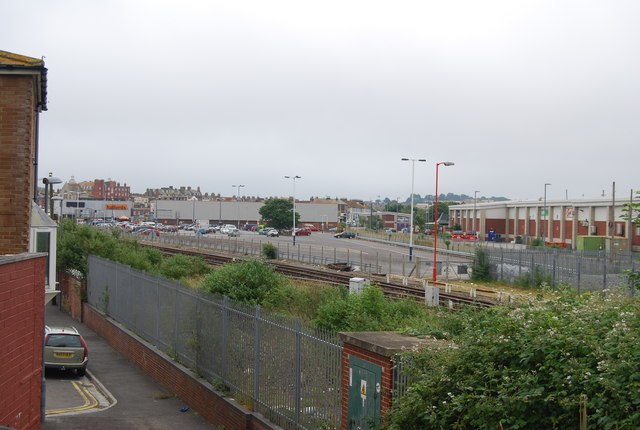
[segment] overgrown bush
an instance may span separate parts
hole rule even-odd
[[[424,305],[420,305],[416,302],[411,300],[389,300],[385,298],[383,292],[379,287],[374,285],[365,288],[360,294],[350,294],[345,287],[338,289],[320,305],[317,311],[317,317],[311,322],[318,327],[336,331],[374,331],[397,330],[407,327],[418,317],[424,313]]]
[[[534,289],[540,289],[541,286],[545,285],[549,285],[553,286],[552,275],[539,266],[535,266],[531,271],[523,273],[516,281],[516,284],[523,288]]]
[[[271,243],[262,243],[262,254],[265,258],[270,259],[276,259],[278,256],[278,251],[276,246]]]
[[[103,231],[87,225],[77,225],[71,220],[62,220],[59,231],[57,246],[57,268],[62,271],[72,269],[79,271],[86,278],[88,268],[87,261],[89,254],[112,260],[152,274],[161,274],[166,277],[174,279],[181,279],[204,275],[211,269],[201,258],[180,256],[165,258],[160,250],[148,247],[140,246],[138,242],[133,240],[124,240],[119,238],[119,230]]]
[[[234,300],[252,304],[263,304],[270,296],[279,294],[286,283],[286,279],[282,275],[278,274],[272,266],[266,263],[256,260],[247,260],[239,262],[229,263],[214,271],[205,276],[203,283],[203,289],[209,292],[220,295],[225,295]]]
[[[208,266],[201,257],[197,257],[180,255],[174,255],[163,260],[160,265],[159,271],[162,276],[172,279],[179,280],[202,275],[210,272],[209,266]]]
[[[463,310],[453,313],[439,311],[439,323],[430,327],[432,331],[439,329],[443,320],[456,319],[463,327],[449,333],[450,345],[442,348],[426,348],[414,357],[408,371],[411,382],[405,395],[397,399],[389,416],[388,429],[403,430],[432,428],[463,429],[562,429],[579,428],[580,395],[586,395],[589,429],[640,429],[640,349],[636,343],[640,333],[640,301],[620,296],[585,295],[542,302],[519,308],[496,307],[480,312]]]
[[[490,264],[488,252],[483,246],[477,246],[475,252],[474,259],[472,265],[472,270],[471,279],[478,282],[485,282],[492,281],[492,276],[490,270]]]

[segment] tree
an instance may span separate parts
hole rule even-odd
[[[426,212],[424,209],[420,208],[414,207],[414,226],[419,226],[422,232],[427,221]]]
[[[292,227],[293,215],[292,217],[293,205],[289,200],[283,199],[272,199],[266,203],[259,209],[259,213],[264,221],[268,222],[268,226],[278,229],[287,229]],[[299,220],[299,215],[296,211],[296,225]]]

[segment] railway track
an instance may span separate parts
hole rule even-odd
[[[386,296],[394,298],[409,298],[424,302],[425,296],[424,287],[419,285],[404,285],[387,281],[384,276],[372,274],[336,271],[321,267],[313,267],[291,264],[278,261],[268,261],[274,267],[277,272],[292,278],[317,281],[339,285],[349,285],[349,280],[355,276],[366,278],[380,287]],[[146,242],[143,245],[159,249],[166,255],[173,255],[178,254],[202,257],[208,264],[219,265],[242,260],[242,258],[200,250],[196,250],[154,243]],[[469,304],[484,307],[495,305],[498,301],[486,296],[470,297],[464,294],[455,292],[444,292],[444,284],[435,283],[440,287],[439,295],[441,304],[453,307],[463,304]]]

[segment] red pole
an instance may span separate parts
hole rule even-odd
[[[437,280],[437,248],[438,226],[438,169],[439,165],[444,163],[436,163],[436,189],[434,216],[434,226],[435,230],[434,235],[433,258],[433,281],[436,282]]]

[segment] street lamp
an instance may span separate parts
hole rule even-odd
[[[455,164],[452,162],[440,162],[436,164],[436,187],[435,192],[436,196],[434,212],[434,224],[435,230],[434,235],[433,258],[433,281],[436,282],[437,280],[437,239],[439,227],[438,224],[438,170],[440,165],[451,166]]]
[[[410,231],[409,254],[409,261],[413,260],[412,259],[413,251],[413,232],[414,228],[413,224],[414,210],[414,180],[415,162],[417,161],[422,162],[426,162],[426,159],[401,158],[402,161],[412,161],[412,171],[411,194],[411,199],[410,222]]]
[[[295,240],[296,236],[295,233],[296,213],[296,209],[295,188],[295,181],[296,179],[300,179],[302,177],[295,175],[291,176],[285,176],[285,178],[290,179],[292,179],[293,185],[293,219],[292,226],[293,224],[292,230],[293,244],[295,247]]]
[[[53,185],[62,183],[62,180],[56,177],[53,177],[51,171],[48,177],[43,177],[42,181],[45,187],[45,191],[44,208],[46,213],[48,213],[51,218],[53,215],[53,200],[49,199],[48,198],[49,193],[52,198],[53,196]]]
[[[474,206],[473,217],[474,215],[473,228],[474,234],[476,234],[477,236],[476,220],[477,219],[476,212],[477,197],[477,193],[481,191],[474,191]]]
[[[240,188],[245,187],[245,185],[233,185],[231,186],[237,188],[236,202],[237,201],[238,202],[237,207],[237,225],[238,231],[240,228],[240,207],[239,202]]]
[[[545,183],[544,186],[544,210],[543,208],[544,216],[544,220],[542,232],[542,239],[543,245],[545,242],[545,236],[547,225],[547,207],[546,200],[547,190],[547,186],[548,186],[552,185],[549,183]]]

